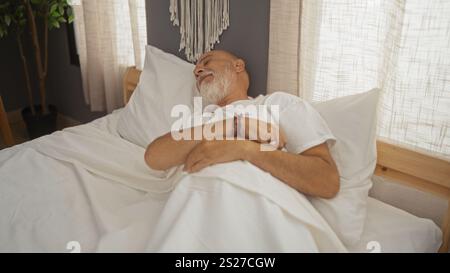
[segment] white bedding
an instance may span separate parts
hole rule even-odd
[[[79,241],[82,252],[139,251],[212,251],[299,252],[346,252],[345,248],[323,219],[304,197],[267,174],[248,164],[241,162],[231,163],[206,169],[197,175],[187,175],[177,171],[169,173],[153,172],[146,167],[143,158],[143,149],[118,137],[116,130],[117,116],[117,112],[88,124],[75,127],[0,152],[0,252],[68,252],[66,246],[69,241]],[[367,253],[366,244],[370,241],[379,241],[383,252],[421,252],[436,251],[440,243],[441,232],[432,221],[419,218],[370,198],[366,227],[361,242],[348,250]]]
[[[435,223],[429,219],[419,218],[407,212],[382,202],[376,199],[369,197],[368,204],[368,216],[366,220],[365,229],[359,243],[353,246],[349,247],[349,251],[354,252],[370,252],[367,248],[367,244],[372,241],[377,241],[380,245],[380,251],[389,253],[408,252],[420,253],[427,252],[437,252],[442,242],[442,233]]]
[[[243,251],[268,252],[346,252],[345,248],[331,229],[305,197],[249,163],[236,162],[210,167],[192,176],[175,169],[168,173],[151,171],[143,161],[144,149],[120,138],[114,131],[117,113],[85,125],[70,128],[0,152],[0,251],[65,252],[68,241],[78,241],[83,252],[138,251]]]

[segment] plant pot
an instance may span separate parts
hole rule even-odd
[[[56,130],[57,110],[56,106],[52,105],[48,105],[48,113],[44,115],[42,114],[42,110],[40,105],[35,105],[35,115],[32,114],[30,107],[27,107],[22,110],[22,117],[26,125],[28,134],[30,139],[34,139],[44,135],[50,134]]]

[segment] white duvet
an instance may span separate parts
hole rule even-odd
[[[81,252],[147,251],[152,252],[184,251],[189,252],[346,252],[345,248],[328,225],[305,197],[265,172],[246,162],[235,162],[213,166],[195,174],[183,173],[180,168],[165,172],[151,171],[144,163],[144,149],[120,138],[114,130],[117,113],[92,123],[70,128],[0,152],[0,252],[69,252],[66,245],[73,240],[80,244]]]

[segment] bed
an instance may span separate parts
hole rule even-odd
[[[394,252],[421,252],[438,250],[440,252],[448,252],[450,236],[450,162],[444,159],[434,157],[425,153],[410,150],[406,148],[391,144],[386,141],[377,141],[377,163],[374,175],[388,179],[392,182],[430,194],[442,199],[447,203],[439,229],[431,220],[419,218],[411,214],[372,198],[369,203],[367,224],[360,242],[352,247],[351,251],[366,251],[367,243],[377,238],[389,247],[384,250]],[[127,104],[137,85],[142,71],[130,66],[125,73],[123,81],[123,94],[124,104]],[[407,243],[410,238],[422,238],[422,243],[415,244],[411,242]],[[402,233],[402,229],[410,232]],[[419,246],[416,250],[413,245]]]
[[[0,151],[0,252],[69,252],[71,243],[76,242],[82,252],[192,251],[191,246],[204,251],[217,251],[212,245],[226,246],[218,251],[254,251],[259,252],[277,251],[300,252],[305,251],[346,252],[425,252],[448,251],[448,212],[441,229],[430,219],[421,218],[369,197],[367,220],[362,238],[358,244],[345,248],[337,241],[329,229],[315,229],[315,237],[310,240],[294,235],[300,231],[292,229],[294,218],[285,216],[287,210],[282,211],[264,198],[248,199],[248,194],[213,181],[185,181],[182,186],[177,185],[175,194],[168,195],[173,185],[162,179],[168,174],[150,171],[144,163],[142,149],[120,138],[116,130],[120,109],[111,114],[87,124],[74,127],[4,150]],[[379,159],[378,174],[394,178],[406,184],[449,199],[448,162],[405,150],[379,142]],[[128,101],[139,79],[140,71],[130,67],[124,77],[124,103]],[[194,226],[193,218],[207,215],[216,221],[209,223],[208,230],[218,230],[221,237],[207,232],[195,233],[203,227]],[[254,227],[241,231],[231,224],[233,218],[249,224],[265,222],[267,227]],[[235,200],[221,199],[224,190],[243,195]],[[208,209],[201,213],[191,213],[205,208],[205,203],[211,208],[222,211],[220,216],[208,214]],[[151,190],[146,187],[149,174],[155,179]],[[248,210],[235,206],[237,201],[245,200]],[[294,195],[292,200],[302,203],[308,210],[308,203]],[[320,248],[310,244],[325,237]],[[265,206],[266,213],[249,214]],[[310,225],[319,222],[323,219],[311,218]],[[208,194],[217,194],[212,201]],[[197,219],[199,223],[205,223],[205,219]],[[282,185],[278,189],[282,194],[284,189]],[[289,194],[281,199],[291,198]]]

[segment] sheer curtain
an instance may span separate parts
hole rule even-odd
[[[375,87],[380,87],[383,91],[378,126],[378,134],[381,139],[450,159],[450,0],[434,0],[430,1],[414,0],[303,0],[300,7],[297,0],[271,1],[269,72],[268,88],[270,92],[278,90],[294,93],[310,101],[322,101],[351,94],[363,92]],[[291,63],[296,62],[296,69],[284,69],[279,60],[296,57]],[[285,14],[293,12],[300,15],[300,20],[290,19],[291,24],[285,24]],[[290,35],[299,38],[288,39]],[[294,77],[299,82],[292,83]],[[276,37],[278,41],[273,41],[272,37]]]
[[[145,5],[145,0],[123,0],[119,1],[101,0],[72,0],[75,16],[75,31],[83,84],[84,95],[86,103],[90,105],[92,111],[107,111],[108,113],[117,108],[123,106],[122,89],[122,77],[126,67],[135,65],[139,68],[142,68],[147,40]]]

